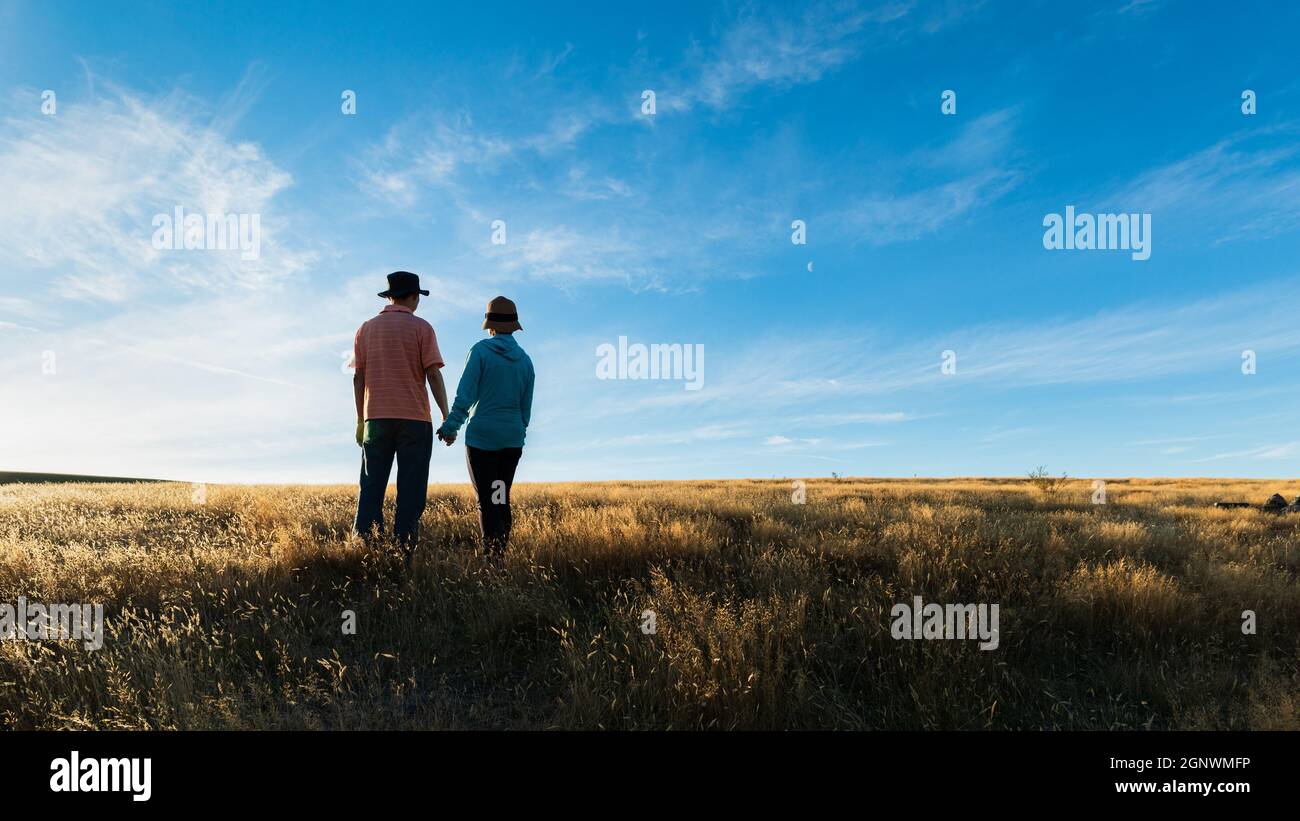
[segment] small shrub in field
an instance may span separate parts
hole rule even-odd
[[[1027,474],[1030,483],[1040,492],[1050,498],[1054,497],[1062,488],[1068,480],[1068,476],[1064,472],[1059,476],[1054,476],[1049,473],[1044,466],[1040,466]]]

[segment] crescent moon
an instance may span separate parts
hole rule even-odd
[[[813,261],[812,263],[811,261],[807,263],[807,271],[809,272],[813,272]]]

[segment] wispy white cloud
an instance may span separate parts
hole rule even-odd
[[[625,239],[615,232],[604,235],[576,231],[563,224],[547,228],[537,228],[515,237],[510,242],[487,249],[484,256],[496,262],[498,269],[516,279],[535,279],[566,287],[581,283],[612,279],[621,280],[638,290],[662,286],[657,277],[658,266],[652,263],[652,257],[644,244]]]
[[[1015,428],[999,428],[993,430],[981,437],[981,441],[985,443],[994,443],[1013,439],[1022,438],[1027,434],[1032,433],[1036,430],[1030,427],[1017,427]]]
[[[661,110],[680,113],[701,106],[716,109],[727,108],[744,95],[759,87],[779,90],[815,82],[859,58],[871,44],[885,40],[898,40],[915,29],[911,24],[905,25],[916,4],[908,0],[873,4],[836,0],[793,6],[778,6],[759,9],[747,6],[719,22],[713,40],[694,43],[685,61],[689,67],[683,80],[670,83],[660,102]],[[932,16],[916,23],[930,33],[944,26],[945,18]]]
[[[521,143],[504,137],[480,133],[475,130],[472,117],[463,113],[446,122],[408,122],[392,127],[381,143],[368,150],[360,162],[359,184],[363,191],[403,208],[414,206],[427,191],[456,185],[465,171],[492,167],[521,149]]]
[[[349,375],[342,356],[360,319],[357,302],[340,293],[291,303],[260,293],[238,292],[223,296],[172,304],[162,311],[143,305],[65,327],[25,335],[0,356],[0,380],[41,407],[38,414],[16,403],[0,403],[0,446],[7,464],[42,470],[140,475],[206,481],[303,478],[312,468],[298,460],[319,458],[322,436],[336,444],[339,458],[347,459],[347,431],[352,415]],[[47,350],[55,356],[53,374],[43,370]]]
[[[1281,443],[1271,444],[1252,448],[1221,453],[1191,461],[1200,463],[1227,460],[1261,460],[1265,461],[1294,460],[1300,456],[1300,441],[1289,441]]]
[[[84,100],[62,98],[56,116],[40,115],[35,92],[22,92],[23,110],[0,124],[0,199],[0,265],[50,271],[49,284],[63,296],[118,303],[160,287],[200,292],[272,286],[305,269],[316,255],[280,241],[286,219],[276,208],[276,196],[291,184],[290,176],[266,158],[257,145],[235,141],[195,120],[200,103],[178,94],[153,99],[101,82],[104,95]],[[153,248],[154,215],[171,213],[178,204],[191,213],[258,214],[261,222],[261,256],[247,261],[236,251],[172,251]]]
[[[841,220],[846,231],[852,232],[869,244],[882,245],[915,240],[928,236],[1007,193],[1017,183],[1016,175],[1004,171],[990,170],[904,194],[877,194],[865,196],[842,214]]]
[[[575,165],[569,169],[566,184],[560,189],[565,196],[580,200],[605,200],[625,198],[632,196],[634,192],[626,181],[610,175],[603,175],[593,178],[585,168]]]
[[[681,445],[739,439],[748,435],[748,427],[743,425],[719,424],[709,424],[678,431],[674,430],[659,431],[652,433],[640,433],[592,439],[587,441],[572,443],[566,447],[575,451],[635,446],[661,447],[671,445]]]
[[[840,334],[830,338],[773,341],[758,339],[724,359],[715,353],[705,389],[693,392],[665,392],[601,405],[603,413],[640,413],[653,408],[691,408],[758,402],[773,408],[796,407],[809,401],[830,402],[929,389],[950,391],[1003,390],[1038,386],[1134,382],[1197,373],[1239,373],[1240,351],[1250,348],[1263,357],[1300,350],[1300,327],[1293,322],[1300,305],[1293,282],[1273,284],[1187,303],[1141,305],[1078,319],[1061,318],[1030,324],[1001,323],[959,328],[940,338],[891,346],[869,338],[851,340]],[[951,349],[958,355],[955,374],[942,374],[940,352]],[[825,357],[826,349],[854,349],[853,357]]]
[[[830,413],[805,415],[793,418],[792,423],[816,426],[832,426],[858,424],[890,424],[899,423],[916,419],[916,414],[898,411],[888,412]]]
[[[792,438],[781,435],[773,435],[763,439],[763,444],[769,446],[812,445],[816,445],[824,441],[819,438]]]
[[[930,235],[988,206],[1015,188],[1024,177],[1015,163],[1013,149],[1014,110],[1007,109],[980,116],[967,125],[949,142],[934,148],[914,152],[900,161],[896,173],[908,180],[908,185],[897,184],[871,191],[823,218],[834,230],[874,246],[917,240]]]
[[[450,194],[462,200],[480,183],[514,174],[513,185],[537,172],[541,161],[570,152],[590,130],[618,119],[612,107],[594,98],[554,112],[549,111],[499,129],[480,126],[471,112],[465,109],[451,115],[426,113],[408,117],[389,128],[382,140],[366,150],[356,163],[357,185],[367,194],[401,208],[415,207],[432,194]],[[587,171],[579,165],[565,165],[565,171],[570,174],[573,196],[590,199],[591,189],[580,184]],[[620,193],[620,181],[610,178],[600,181],[613,194]],[[461,208],[468,210],[470,206],[460,201]]]
[[[1296,143],[1297,128],[1290,126],[1256,130],[1223,140],[1183,158],[1148,171],[1104,198],[1103,205],[1120,211],[1151,211],[1159,221],[1162,233],[1185,232],[1216,244],[1240,240],[1263,240],[1300,229],[1300,169],[1294,167],[1300,148]]]
[[[1113,13],[1120,15],[1145,16],[1157,10],[1161,5],[1161,0],[1127,0],[1114,8]]]
[[[658,163],[659,145],[644,145],[651,162],[643,168],[598,163],[609,151],[591,149],[602,136],[624,127],[629,151],[637,151],[642,117],[626,109],[636,94],[619,103],[595,93],[568,99],[558,106],[550,82],[524,76],[504,93],[518,100],[518,116],[508,119],[445,106],[407,117],[362,155],[354,171],[358,186],[380,204],[405,211],[429,209],[428,219],[451,224],[477,263],[474,276],[494,281],[540,281],[565,290],[596,282],[624,282],[631,291],[692,291],[701,280],[753,278],[758,237],[768,233],[787,193],[783,185],[755,180],[748,168],[737,166],[732,177],[715,181],[716,196],[699,197],[700,178],[689,165]],[[857,56],[875,38],[909,37],[926,26],[934,31],[963,16],[948,7],[939,23],[915,13],[911,1],[872,5],[849,2],[821,2],[797,11],[782,7],[725,12],[711,33],[697,41],[681,64],[664,70],[661,84],[651,76],[640,79],[659,88],[659,113],[720,106],[750,91],[814,82]],[[996,199],[1018,181],[1005,162],[1013,112],[988,114],[961,128],[954,139],[923,156],[904,158],[917,175],[929,178],[918,188],[908,179],[892,189],[879,188],[827,218],[849,236],[880,244],[920,238]],[[486,245],[490,222],[499,218],[508,222],[509,240],[501,246]]]
[[[544,56],[536,72],[535,76],[540,78],[548,76],[554,73],[559,66],[564,63],[573,52],[574,48],[572,43],[566,42],[563,48],[554,53],[549,53]]]
[[[1194,436],[1164,438],[1135,441],[1128,444],[1134,446],[1180,445],[1186,443],[1192,443],[1219,438],[1223,438],[1223,435],[1200,435]]]
[[[0,297],[0,315],[12,315],[27,318],[34,318],[40,315],[41,311],[37,305],[31,300],[15,297]]]
[[[7,386],[30,397],[33,404],[0,403],[0,447],[7,463],[37,469],[206,479],[286,476],[286,467],[326,431],[347,426],[348,402],[338,405],[336,426],[318,399],[334,387],[346,394],[339,350],[355,328],[355,308],[343,299],[345,288],[318,287],[285,300],[286,287],[319,259],[318,247],[283,200],[292,178],[255,145],[229,136],[260,88],[260,74],[251,71],[225,101],[211,105],[177,92],[159,96],[132,92],[96,77],[85,97],[61,94],[57,116],[40,115],[35,91],[20,91],[21,110],[0,124],[0,278],[0,321],[23,332],[6,332],[0,351],[0,374]],[[178,204],[188,213],[259,214],[262,255],[247,261],[236,251],[164,251],[152,247],[155,214],[171,214]]]

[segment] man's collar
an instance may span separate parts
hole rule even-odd
[[[399,312],[412,313],[411,309],[404,306],[393,304],[388,304],[381,311],[381,313],[392,312]]]

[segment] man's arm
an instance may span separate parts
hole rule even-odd
[[[449,414],[449,410],[445,382],[439,366],[434,366],[427,369],[425,374],[434,399],[441,413],[443,421]]]
[[[358,445],[362,445],[364,420],[365,392],[365,381],[364,360],[362,341],[362,333],[365,327],[363,323],[354,336],[354,346],[351,365],[354,370],[354,394],[357,424],[357,439]]]
[[[365,388],[364,371],[358,369],[354,376],[354,395],[356,410],[357,425],[356,432],[356,441],[359,446],[363,444],[364,438],[364,406]]]

